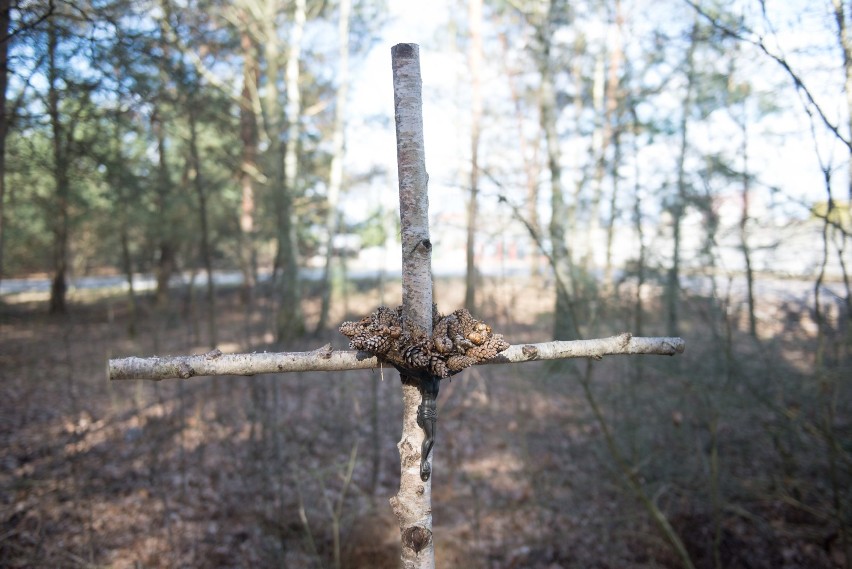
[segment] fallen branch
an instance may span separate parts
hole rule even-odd
[[[376,369],[383,365],[377,358],[365,352],[348,350],[334,350],[328,344],[313,351],[303,352],[225,354],[217,350],[201,355],[140,358],[132,357],[108,360],[108,379],[113,380],[137,380],[186,379],[197,376],[249,376],[261,374],[319,371],[342,371],[358,369]],[[598,339],[570,341],[555,341],[535,344],[513,345],[493,359],[478,365],[515,363],[574,358],[589,358],[599,359],[608,355],[673,355],[684,352],[685,342],[680,338],[654,337],[633,337],[628,332],[614,337]]]

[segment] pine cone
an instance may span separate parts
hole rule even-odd
[[[445,353],[451,349],[452,349],[452,341],[447,336],[447,331],[451,316],[449,317],[441,317],[433,326],[433,332],[432,336],[435,349],[440,353]]]
[[[454,346],[452,341],[448,337],[444,336],[433,337],[433,342],[435,349],[438,353],[445,354],[453,350]]]
[[[389,335],[372,335],[365,342],[365,350],[376,355],[384,355],[392,349],[393,345],[393,341]]]
[[[432,355],[430,358],[430,373],[435,376],[442,378],[446,378],[449,377],[449,370],[446,361],[441,357],[437,355]]]
[[[454,344],[455,352],[461,355],[465,354],[467,350],[474,348],[476,346],[472,342],[461,336],[456,336],[454,339]]]
[[[490,326],[482,322],[477,322],[472,331],[466,334],[466,338],[474,344],[477,345],[481,345],[486,342],[492,331]]]
[[[496,356],[497,352],[487,346],[477,346],[471,349],[466,352],[466,356],[470,357],[474,359],[478,362],[485,361],[492,358]]]
[[[504,339],[503,334],[494,334],[489,341],[493,346],[498,353],[506,350],[510,347],[510,343]]]
[[[403,350],[403,358],[408,367],[412,369],[420,369],[425,370],[429,368],[430,358],[429,354],[424,345],[417,343],[419,344],[410,345]]]
[[[485,344],[467,350],[466,356],[474,358],[478,361],[485,361],[496,357],[499,352],[503,351],[509,347],[509,344],[503,339],[502,335],[497,334],[489,338]]]
[[[447,335],[450,338],[455,342],[455,338],[462,338],[463,336],[461,326],[459,321],[455,314],[453,314],[451,319],[448,320]]]
[[[474,319],[467,309],[459,309],[453,313],[458,321],[459,327],[459,331],[463,337],[465,336],[474,330],[478,321]]]
[[[455,355],[448,358],[447,362],[447,366],[449,370],[453,372],[457,372],[477,363],[477,359],[463,355]]]
[[[350,349],[362,350],[367,351],[368,349],[368,344],[373,336],[365,330],[361,330],[351,339],[350,344]]]
[[[386,306],[381,306],[372,314],[372,319],[375,324],[389,326],[387,327],[400,325],[398,312],[396,309],[392,309]]]
[[[341,324],[339,329],[342,334],[350,338],[350,348],[370,352],[397,366],[428,372],[438,377],[445,378],[469,366],[492,358],[510,346],[500,335],[494,335],[490,326],[476,319],[464,308],[445,316],[438,313],[437,306],[433,304],[433,335],[428,338],[420,327],[403,324],[402,305],[395,308],[380,305],[375,312],[356,321],[348,321]]]
[[[360,322],[347,321],[340,324],[339,331],[344,335],[351,338],[355,336],[360,328]]]
[[[486,342],[487,335],[481,332],[477,331],[473,331],[467,335],[467,339],[472,343],[477,346],[481,345]]]

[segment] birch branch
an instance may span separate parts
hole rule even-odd
[[[428,199],[428,175],[426,171],[422,108],[422,85],[418,44],[401,43],[391,47],[391,53],[397,150],[402,256],[402,325],[423,329],[428,339],[432,333],[432,304],[431,244],[429,232]],[[432,530],[431,479],[421,480],[420,466],[426,426],[418,423],[418,411],[421,401],[425,406],[425,396],[418,381],[403,374],[401,378],[403,395],[403,421],[401,438],[398,444],[400,459],[400,484],[398,493],[389,499],[401,532],[401,566],[405,569],[435,569],[435,557]]]
[[[143,380],[186,379],[199,376],[249,376],[264,374],[321,371],[340,371],[381,368],[383,364],[375,357],[365,352],[346,350],[333,350],[329,344],[312,351],[303,352],[224,354],[217,350],[201,355],[168,356],[143,358],[132,357],[109,360],[107,373],[110,380]],[[513,345],[497,357],[478,365],[503,364],[575,358],[590,358],[599,359],[611,355],[675,355],[684,351],[685,343],[682,338],[660,337],[633,337],[628,333],[607,338],[571,341],[553,341],[544,343]]]

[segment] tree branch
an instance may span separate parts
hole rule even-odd
[[[837,139],[852,152],[852,142],[841,133],[838,127],[828,118],[810,90],[784,57],[769,50],[760,36],[757,40],[745,36],[722,23],[706,11],[696,2],[692,0],[683,0],[713,27],[727,35],[757,48],[781,67],[793,82],[795,87],[802,92],[807,100],[813,107],[827,129],[831,131]],[[806,108],[806,112],[811,112]]]
[[[333,350],[329,344],[312,351],[303,352],[223,354],[217,350],[201,355],[154,357],[146,358],[132,357],[109,360],[107,373],[110,380],[141,380],[186,379],[199,376],[250,376],[262,374],[321,371],[342,371],[364,369],[378,369],[383,365],[377,358],[365,352],[346,350]],[[600,358],[610,355],[675,355],[684,351],[686,342],[680,338],[656,337],[633,337],[628,333],[607,338],[571,341],[560,341],[512,346],[495,358],[478,365],[503,364],[575,358]]]

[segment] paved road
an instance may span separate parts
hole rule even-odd
[[[755,296],[763,300],[804,302],[813,296],[814,281],[773,278],[760,278],[755,281]],[[4,279],[0,284],[0,296],[29,292],[50,292],[50,279]],[[125,276],[80,277],[71,279],[70,288],[89,290],[116,288],[126,290],[127,286]],[[721,297],[729,294],[734,298],[744,299],[746,294],[745,279],[737,278],[730,281],[720,277],[716,281],[717,292]],[[712,280],[706,277],[684,277],[681,285],[697,294],[712,295]],[[214,271],[214,283],[218,286],[238,286],[242,281],[242,274],[238,271]],[[347,274],[350,279],[357,280],[380,279],[381,271],[377,269],[358,268],[348,270]],[[134,278],[134,290],[139,291],[154,290],[157,284],[153,274],[136,274]],[[822,290],[824,294],[840,298],[844,296],[843,283],[827,283]],[[321,269],[308,268],[301,271],[302,278],[309,281],[318,281],[321,277]],[[438,277],[457,277],[463,275],[463,271],[451,268],[443,269],[437,268],[433,273]],[[523,276],[518,270],[506,271],[494,270],[484,272],[488,276]],[[181,273],[172,279],[172,286],[189,284],[191,273]],[[195,287],[206,287],[206,274],[200,271],[195,278]],[[266,281],[271,277],[270,271],[260,273],[260,281]],[[385,271],[385,276],[393,278],[398,276],[396,272]]]
[[[113,276],[88,276],[70,279],[69,288],[76,289],[92,290],[113,288],[126,289],[127,285],[126,277],[122,274]],[[40,278],[32,279],[4,279],[0,284],[0,295],[6,295],[27,292],[49,292],[51,284],[50,279]],[[242,283],[242,274],[238,271],[214,271],[214,283],[218,286],[237,286]],[[139,291],[152,290],[156,288],[156,280],[153,274],[135,274],[133,278],[134,290]],[[347,273],[354,279],[379,278],[380,272],[376,270],[351,270]],[[311,281],[315,281],[321,279],[321,269],[305,269],[300,272],[303,279]],[[171,281],[171,286],[185,285],[191,281],[191,273],[182,273],[173,277]],[[206,272],[198,272],[195,277],[195,287],[206,287]],[[260,274],[259,279],[264,282],[270,278],[271,273],[267,271]]]

